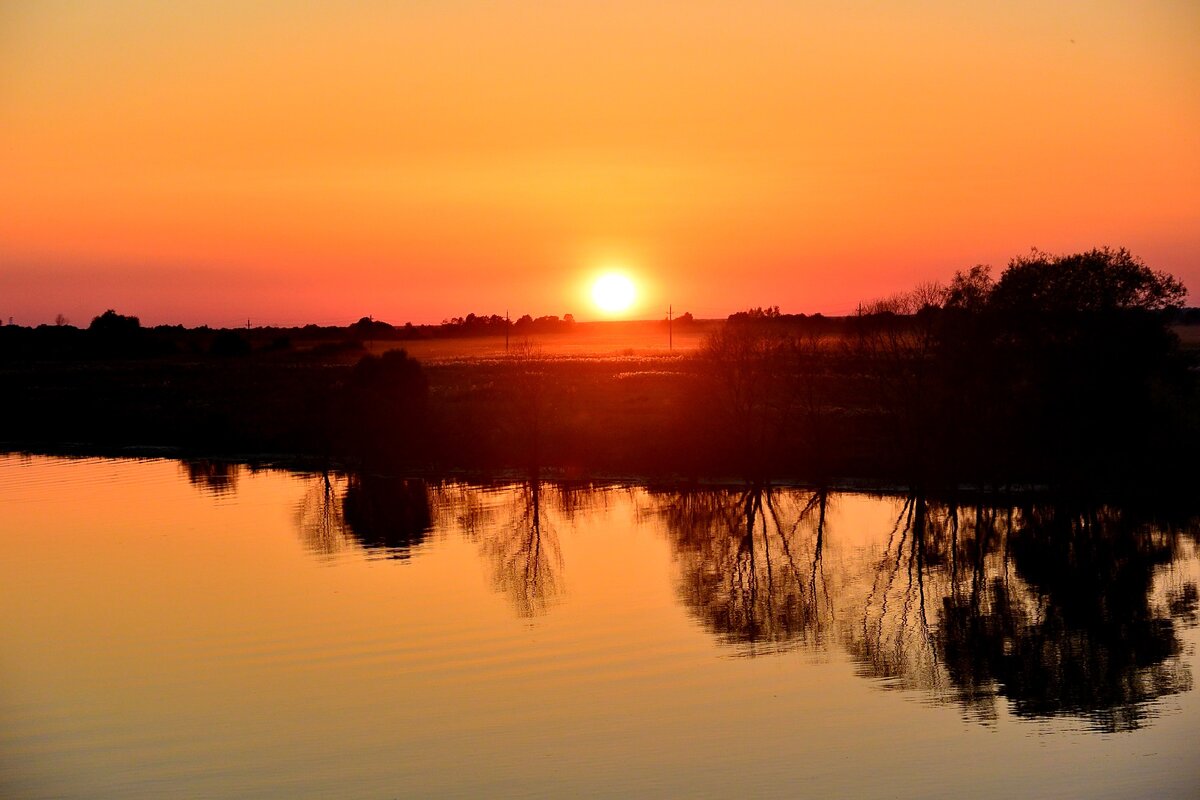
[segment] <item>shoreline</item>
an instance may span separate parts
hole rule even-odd
[[[1133,487],[1128,493],[1098,492],[1094,494],[1058,489],[1049,484],[1017,483],[994,485],[963,483],[920,489],[911,482],[873,478],[840,477],[821,483],[803,477],[782,475],[759,480],[743,479],[728,475],[685,476],[676,474],[597,471],[575,475],[558,468],[544,467],[533,477],[528,471],[512,467],[492,470],[465,468],[441,468],[364,469],[348,459],[326,459],[308,454],[264,453],[219,453],[179,447],[138,445],[98,446],[75,442],[50,446],[0,441],[0,456],[88,459],[92,458],[139,461],[204,462],[302,474],[369,474],[401,479],[500,486],[533,481],[555,484],[584,484],[611,487],[638,487],[695,490],[734,491],[751,487],[884,496],[924,496],[934,498],[953,498],[967,502],[985,500],[1065,500],[1096,503],[1123,503],[1160,502],[1171,507],[1198,505],[1169,487]]]

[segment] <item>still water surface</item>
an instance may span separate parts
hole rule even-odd
[[[911,498],[784,490],[667,491],[635,486],[433,484],[372,476],[308,475],[200,463],[0,457],[0,795],[18,797],[280,797],[521,796],[1196,797],[1200,786],[1200,707],[1196,691],[1198,542],[1194,521],[1153,519],[1116,508],[955,507]]]

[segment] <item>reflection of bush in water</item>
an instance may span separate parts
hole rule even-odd
[[[197,460],[191,460],[181,462],[190,483],[215,495],[222,495],[235,492],[241,468],[239,464],[223,461]]]
[[[1026,513],[1010,537],[1011,560],[1021,580],[991,575],[972,593],[944,598],[944,619],[938,637],[953,681],[964,688],[994,683],[997,694],[1011,700],[1014,712],[1021,716],[1080,715],[1102,730],[1133,729],[1147,716],[1146,702],[1190,689],[1192,682],[1174,626],[1170,599],[1155,599],[1152,586],[1156,568],[1170,563],[1176,555],[1176,540],[1172,533],[1156,526],[1132,523],[1122,514],[1108,509],[1080,514],[1053,509],[1036,509]],[[1195,585],[1188,583],[1179,593],[1183,598],[1195,593]]]
[[[342,502],[342,514],[348,529],[365,548],[385,548],[393,558],[408,558],[411,549],[420,545],[431,528],[433,523],[427,489],[424,481],[383,475],[359,474],[350,476]]]
[[[917,499],[909,501],[878,563],[862,613],[844,630],[845,645],[867,676],[888,680],[888,686],[924,690],[960,704],[982,719],[995,719],[997,698],[1006,698],[1018,716],[1039,717],[1066,715],[1081,717],[1098,730],[1135,729],[1151,713],[1146,702],[1192,688],[1175,628],[1172,608],[1183,609],[1196,589],[1190,582],[1169,592],[1154,592],[1155,572],[1178,557],[1178,537],[1173,529],[1141,522],[1112,509],[1075,513],[1048,506],[1019,511],[939,506]]]

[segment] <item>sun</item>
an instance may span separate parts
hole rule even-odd
[[[592,298],[597,307],[606,314],[618,314],[629,310],[636,300],[637,292],[635,285],[629,277],[619,272],[608,272],[599,276],[592,285]]]

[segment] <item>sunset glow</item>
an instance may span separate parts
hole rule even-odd
[[[1200,287],[1200,67],[1200,5],[1184,3],[926,3],[918,8],[807,3],[662,3],[450,4],[114,3],[12,2],[0,10],[0,172],[8,189],[0,198],[0,314],[24,325],[51,322],[59,312],[80,323],[111,306],[155,323],[346,323],[367,314],[393,322],[432,322],[469,312],[595,313],[570,304],[594,253],[617,248],[666,266],[654,279],[673,288],[674,306],[710,318],[771,301],[792,312],[847,313],[860,302],[982,262],[998,265],[1033,246],[1059,253],[1106,245],[1126,246],[1153,265]]]

